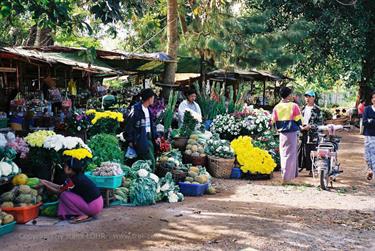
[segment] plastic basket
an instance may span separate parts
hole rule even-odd
[[[3,128],[7,128],[8,126],[8,118],[3,118],[1,119],[0,120],[0,129]]]
[[[24,224],[38,217],[39,215],[39,206],[43,204],[42,203],[38,203],[38,204],[31,206],[22,207],[8,208],[3,208],[2,210],[5,212],[10,214],[14,216],[15,220],[18,224]]]
[[[13,222],[0,226],[0,236],[2,236],[9,233],[13,232],[15,229],[16,222],[14,220]]]
[[[233,168],[231,172],[230,178],[233,179],[240,179],[242,175],[242,172],[240,168]]]
[[[40,208],[40,215],[50,217],[55,217],[57,216],[57,212],[59,203],[59,201],[54,201],[56,202],[52,202],[44,203]]]
[[[85,175],[96,184],[97,187],[100,188],[114,189],[120,187],[122,183],[122,177],[125,175],[111,176],[96,176],[92,175],[92,172],[86,172]]]
[[[185,196],[202,196],[208,189],[209,184],[208,183],[204,184],[193,184],[181,182],[179,182],[180,192]]]

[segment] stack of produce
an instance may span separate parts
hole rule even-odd
[[[42,197],[39,195],[38,191],[34,189],[27,185],[18,185],[20,186],[15,186],[11,191],[4,193],[0,196],[0,200],[2,201],[1,208],[7,208],[20,207],[31,206],[36,204],[42,201]]]
[[[192,134],[189,139],[186,147],[185,154],[189,156],[196,157],[206,157],[206,156],[204,149],[205,145],[205,140],[200,139],[198,135],[199,134]]]
[[[176,202],[184,200],[184,198],[183,194],[179,192],[179,188],[175,183],[171,173],[167,173],[164,177],[160,179],[159,185],[157,191],[159,194],[159,200],[166,200],[170,203],[176,203]]]
[[[141,160],[134,163],[131,168],[127,167],[124,168],[125,178],[122,186],[114,191],[114,197],[122,203],[137,206],[142,206],[155,204],[157,201],[166,200],[171,203],[183,200],[183,195],[179,193],[179,187],[175,185],[171,173],[167,173],[163,178],[159,179],[159,177],[152,172],[149,162]]]
[[[204,167],[200,167],[192,166],[191,168],[190,166],[188,173],[188,177],[185,178],[185,182],[183,183],[200,184],[206,184],[210,182],[210,178],[211,178],[209,174]]]
[[[15,220],[13,215],[9,214],[5,212],[2,212],[1,208],[0,210],[0,226],[3,225],[9,224],[10,223],[14,221]]]
[[[95,169],[96,167],[101,165],[101,163],[109,161],[123,163],[124,158],[124,154],[120,147],[119,141],[114,135],[104,134],[98,134],[91,138],[88,144],[93,154],[93,158],[88,166],[88,170],[91,171]]]
[[[182,156],[180,151],[176,149],[174,149],[172,150],[164,153],[157,159],[158,167],[165,169],[166,169],[166,171],[180,170],[184,172],[187,172],[187,168],[186,167],[182,162]],[[166,174],[164,173],[162,176],[163,176]]]
[[[214,156],[218,158],[230,159],[234,158],[234,152],[232,148],[230,146],[230,142],[226,140],[222,140],[218,138],[214,138],[216,139],[211,139],[207,141],[205,151],[207,155]]]
[[[123,174],[123,171],[120,164],[119,163],[111,162],[103,162],[100,167],[98,167],[93,171],[93,175],[98,176],[118,176]]]

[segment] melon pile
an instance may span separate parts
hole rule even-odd
[[[192,134],[189,139],[188,142],[187,147],[186,145],[185,155],[193,157],[206,157],[206,155],[204,149],[204,144],[205,144],[204,140],[200,139],[198,135],[196,134]]]

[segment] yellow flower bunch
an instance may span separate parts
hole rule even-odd
[[[90,109],[86,111],[86,115],[89,115],[97,113],[96,112],[96,110],[92,109]]]
[[[46,130],[42,130],[31,133],[29,133],[25,139],[26,143],[27,143],[32,147],[43,147],[43,145],[47,137],[56,135],[55,132]]]
[[[94,114],[95,115],[92,121],[91,122],[93,125],[97,123],[100,119],[106,119],[104,118],[111,119],[115,120],[119,122],[123,122],[124,120],[123,114],[119,112],[106,111],[104,112],[98,112],[94,110],[89,110],[85,113],[88,115]]]
[[[79,160],[87,158],[92,158],[93,156],[91,152],[84,148],[80,148],[76,149],[70,150],[65,150],[63,153],[63,155],[72,157]]]
[[[236,154],[238,163],[241,165],[241,169],[244,173],[249,172],[253,174],[259,173],[262,174],[269,174],[273,171],[276,166],[276,164],[271,155],[265,150],[261,149],[257,147],[254,147],[249,136],[241,136],[231,142],[231,146]]]

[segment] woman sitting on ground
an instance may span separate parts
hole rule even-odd
[[[45,180],[41,180],[41,183],[50,191],[60,194],[59,199],[58,216],[64,220],[71,219],[70,223],[78,223],[88,221],[101,212],[103,208],[103,199],[98,188],[96,186],[88,177],[84,175],[83,171],[86,165],[86,160],[79,160],[71,157],[66,160],[64,171],[68,178],[62,186]]]

